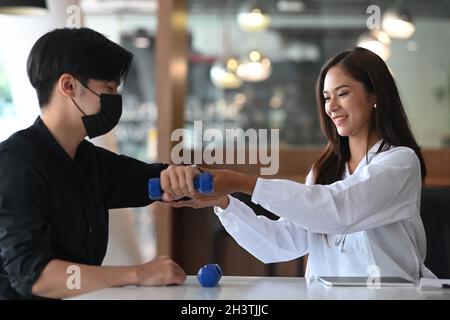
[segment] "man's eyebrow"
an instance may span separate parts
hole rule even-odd
[[[350,87],[350,86],[346,84],[341,84],[343,85],[340,85],[334,88],[334,91],[336,91],[344,87]],[[323,93],[328,93],[328,91],[324,90]]]

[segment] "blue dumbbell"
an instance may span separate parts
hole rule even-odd
[[[207,193],[213,191],[213,176],[209,173],[204,172],[200,174],[195,177],[193,182],[194,184],[194,188],[201,193]],[[153,200],[157,200],[161,199],[163,191],[160,184],[160,178],[152,178],[148,180],[148,192],[149,198]]]
[[[217,285],[223,274],[222,270],[218,264],[208,264],[204,266],[198,271],[198,272],[197,276],[198,280],[203,287],[213,287]]]

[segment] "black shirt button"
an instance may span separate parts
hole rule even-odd
[[[93,230],[92,227],[89,227],[89,231],[88,229],[89,233],[92,233]]]

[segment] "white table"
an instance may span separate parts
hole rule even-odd
[[[177,286],[145,287],[137,287],[133,286],[105,289],[73,297],[70,299],[123,300],[280,300],[322,300],[326,299],[333,300],[352,300],[356,299],[373,300],[394,300],[398,299],[415,300],[441,299],[450,300],[450,289],[435,289],[422,291],[415,287],[383,287],[379,289],[363,287],[328,287],[316,280],[308,283],[305,278],[291,277],[247,277],[223,276],[217,287],[209,288],[203,288],[198,282],[196,276],[188,276],[184,284]]]

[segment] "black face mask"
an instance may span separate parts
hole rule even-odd
[[[122,112],[122,96],[117,94],[98,94],[92,90],[86,85],[81,82],[80,83],[87,89],[100,98],[100,110],[98,113],[91,115],[87,115],[76,103],[73,98],[71,98],[73,102],[83,115],[82,120],[87,134],[91,139],[107,133],[114,128],[117,124],[121,116]]]

